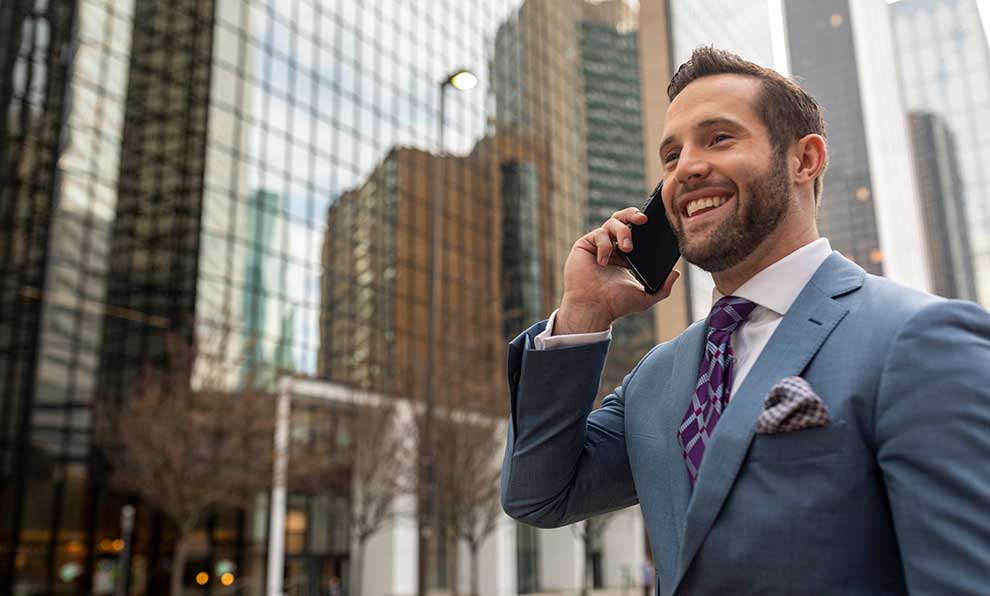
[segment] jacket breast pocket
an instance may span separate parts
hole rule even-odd
[[[827,456],[841,451],[847,427],[846,421],[834,421],[829,426],[812,428],[789,432],[772,434],[755,434],[748,456],[751,461],[783,462]]]

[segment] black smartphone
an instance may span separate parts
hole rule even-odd
[[[647,217],[647,222],[642,225],[630,224],[633,246],[632,252],[617,251],[628,265],[632,273],[643,286],[646,293],[653,294],[659,291],[670,274],[680,256],[680,252],[676,236],[667,218],[661,195],[663,183],[662,179],[648,199],[642,210]]]

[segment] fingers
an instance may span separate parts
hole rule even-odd
[[[616,265],[626,267],[626,263],[617,257],[615,248],[619,247],[622,252],[629,252],[633,249],[631,234],[628,224],[641,225],[647,221],[647,216],[634,206],[616,212],[599,228],[588,233],[577,242],[575,246],[594,254],[598,266]]]
[[[614,212],[611,218],[619,221],[625,224],[634,224],[641,225],[646,222],[647,216],[641,212],[637,207],[630,207]]]
[[[629,224],[641,225],[646,222],[647,216],[638,209],[634,207],[630,207],[625,209],[615,212],[610,219],[605,222],[602,226],[609,234],[616,246],[624,252],[630,252],[633,248],[632,239]]]
[[[606,230],[618,248],[624,252],[629,252],[633,249],[631,231],[628,225],[614,218],[611,218],[602,225],[602,229]]]
[[[608,263],[613,251],[613,241],[609,232],[603,228],[599,228],[591,233],[591,239],[595,246],[596,250],[596,260],[599,266],[606,266]]]

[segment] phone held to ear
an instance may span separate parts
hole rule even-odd
[[[642,211],[647,217],[647,222],[642,225],[630,224],[633,246],[632,252],[617,251],[628,265],[632,273],[643,286],[647,293],[654,294],[662,288],[680,256],[679,248],[676,236],[667,218],[661,195],[662,179],[649,198]]]

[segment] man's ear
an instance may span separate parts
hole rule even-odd
[[[818,134],[808,134],[797,141],[791,150],[792,162],[795,166],[793,172],[795,184],[799,185],[809,182],[813,182],[824,171],[827,161],[827,151],[824,137]]]

